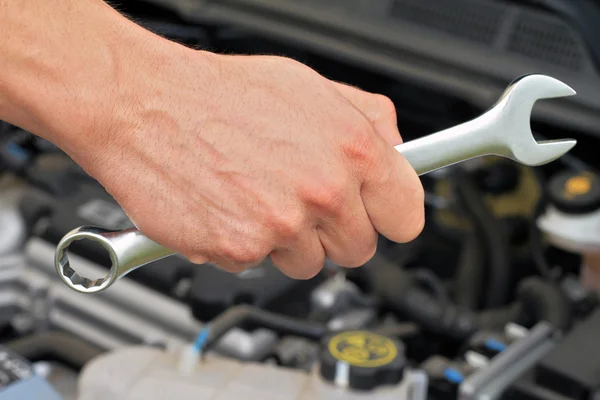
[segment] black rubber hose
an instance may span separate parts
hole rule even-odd
[[[218,316],[210,323],[209,334],[206,345],[207,348],[212,345],[232,328],[241,327],[248,325],[260,326],[274,331],[281,334],[289,334],[314,340],[319,340],[327,331],[326,325],[306,320],[289,317],[267,311],[248,305],[240,305],[231,308]]]
[[[526,312],[537,320],[545,320],[562,330],[569,323],[568,301],[561,294],[560,289],[536,278],[525,280],[518,289],[520,303],[476,314],[468,310],[450,303],[440,301],[418,286],[413,277],[402,269],[376,254],[363,268],[367,271],[375,292],[392,308],[431,332],[462,341],[479,329],[501,328],[508,322],[516,320],[522,312]],[[247,305],[239,305],[228,310],[212,321],[206,346],[211,346],[232,328],[252,325],[267,328],[282,334],[290,334],[318,341],[328,331],[325,325],[305,320],[280,315]]]
[[[572,322],[572,316],[570,303],[567,297],[556,283],[537,277],[530,277],[521,281],[517,289],[517,301],[511,305],[503,308],[483,311],[477,314],[478,325],[490,329],[502,329],[507,322],[511,321],[526,325],[534,325],[539,322],[546,321],[559,330],[564,330],[569,328]]]
[[[487,253],[486,261],[489,266],[488,281],[484,308],[489,309],[501,307],[507,304],[510,294],[511,274],[510,251],[509,242],[504,225],[492,215],[475,183],[467,173],[461,171],[456,177],[456,192],[459,199],[464,206],[465,210],[470,216],[478,233],[481,237]]]
[[[463,242],[454,284],[454,301],[459,306],[474,310],[480,306],[480,300],[482,292],[485,268],[485,255],[482,249],[481,240],[475,232],[469,232]]]
[[[381,256],[376,254],[363,268],[374,291],[381,299],[386,304],[394,311],[417,323],[426,330],[437,334],[457,339],[464,339],[473,333],[477,328],[475,314],[465,309],[457,307],[449,302],[440,301],[427,291],[421,288],[414,278],[400,267],[393,264]]]
[[[6,347],[27,359],[34,361],[40,360],[47,357],[51,357],[73,367],[81,369],[85,364],[103,352],[103,350],[70,334],[61,332],[43,332],[17,339],[12,340],[3,344]]]
[[[555,328],[559,330],[566,330],[571,326],[572,320],[571,306],[569,300],[557,283],[537,277],[529,277],[520,282],[517,289],[517,301],[511,305],[502,308],[483,311],[477,314],[477,325],[489,329],[502,329],[507,322],[512,321],[518,323],[532,326],[539,322],[544,321],[551,324]]]
[[[362,269],[376,295],[380,297],[381,301],[392,310],[414,322],[422,329],[451,339],[464,340],[480,329],[486,329],[503,328],[508,322],[515,321],[520,317],[521,305],[510,305],[491,310],[476,313],[470,310],[436,298],[426,290],[421,288],[412,276],[400,267],[390,262],[377,253]]]
[[[428,269],[422,268],[418,269],[411,269],[410,272],[411,275],[416,281],[419,285],[430,292],[434,297],[440,301],[449,301],[449,296],[447,288],[442,280],[432,271]]]
[[[545,281],[538,277],[531,277],[522,281],[517,290],[517,298],[523,309],[524,315],[534,323],[541,321],[545,321],[551,324],[558,330],[564,330],[570,328],[572,321],[572,316],[570,303],[567,297],[560,287],[556,283],[549,281]]]

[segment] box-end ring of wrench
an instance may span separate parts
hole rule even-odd
[[[530,119],[533,106],[537,100],[575,95],[575,91],[560,81],[545,75],[534,74],[523,76],[512,82],[493,106],[478,118],[448,129],[399,145],[394,148],[404,155],[416,172],[420,175],[470,159],[486,155],[502,156],[528,166],[539,166],[555,160],[573,148],[576,144],[576,140],[568,139],[538,142],[534,139],[530,126]],[[120,278],[139,267],[174,254],[174,252],[156,243],[134,228],[121,231],[110,231],[95,227],[83,226],[70,232],[59,242],[55,255],[55,266],[57,272],[66,285],[75,290],[84,293],[95,293],[103,291]],[[107,277],[94,280],[81,276],[71,267],[68,256],[69,245],[75,240],[88,239],[99,243],[108,251],[112,264]]]

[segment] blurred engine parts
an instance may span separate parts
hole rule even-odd
[[[295,281],[287,278],[268,262],[245,274],[228,274],[211,265],[195,266],[177,256],[132,272],[108,291],[83,297],[64,286],[54,272],[53,256],[56,243],[70,227],[95,221],[114,226],[126,226],[129,222],[113,199],[70,163],[54,162],[56,171],[42,186],[7,181],[0,202],[6,223],[2,228],[7,239],[0,255],[0,316],[11,337],[3,345],[30,361],[40,377],[65,399],[72,398],[74,387],[79,387],[78,396],[97,396],[109,369],[121,368],[132,373],[147,365],[146,373],[127,380],[106,398],[130,398],[131,393],[163,396],[164,390],[180,390],[181,396],[228,395],[243,390],[265,399],[287,393],[318,399],[341,394],[343,398],[435,398],[504,398],[515,393],[548,392],[558,396],[567,390],[535,377],[547,356],[574,332],[592,315],[598,299],[567,269],[560,275],[545,275],[535,266],[529,246],[538,247],[530,235],[531,225],[512,222],[533,220],[538,199],[547,197],[531,171],[492,160],[448,171],[431,181],[439,195],[451,199],[447,208],[429,210],[437,216],[417,241],[405,245],[391,244],[382,239],[376,256],[360,269],[342,270],[331,265],[311,281]],[[101,249],[82,241],[71,253],[72,260],[86,275],[101,276],[106,272],[106,256]],[[71,185],[72,195],[66,197],[53,180]],[[516,273],[516,264],[529,266],[524,275]],[[218,377],[220,385],[211,384],[207,377]],[[504,253],[508,256],[494,262],[493,256]],[[588,381],[583,392],[590,392],[593,385]],[[369,362],[380,357],[386,362]],[[553,366],[550,371],[565,373]]]
[[[439,356],[431,357],[422,364],[422,368],[426,371],[431,380],[431,393],[442,399],[475,399],[508,398],[502,396],[512,386],[517,378],[536,363],[555,346],[554,329],[548,324],[540,323],[529,331],[517,325],[507,324],[504,334],[500,335],[483,332],[472,339],[470,345],[461,359],[450,360]]]
[[[582,275],[586,285],[600,290],[600,177],[594,172],[581,172],[568,170],[554,176],[548,184],[547,189],[547,206],[544,212],[537,221],[539,227],[545,234],[552,245],[570,252],[580,254],[582,258]]]
[[[10,400],[33,399],[62,400],[60,396],[48,382],[41,376],[37,374],[33,365],[19,354],[4,347],[0,347],[0,398]]]
[[[242,363],[238,361],[207,355],[189,370],[179,370],[178,352],[171,353],[151,347],[135,347],[119,349],[99,357],[88,364],[83,371],[79,384],[80,399],[110,398],[115,400],[136,399],[161,399],[167,396],[175,396],[179,399],[232,399],[236,398],[253,399],[278,399],[282,398],[307,399],[343,398],[348,399],[375,399],[426,400],[427,379],[424,373],[406,366],[402,346],[391,339],[365,331],[350,331],[335,335],[324,342],[321,350],[320,365],[309,372],[278,368],[269,364]]]

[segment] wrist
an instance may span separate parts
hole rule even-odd
[[[62,141],[62,146],[74,159],[94,176],[104,176],[99,159],[108,160],[111,154],[118,154],[123,157],[131,156],[136,157],[141,148],[145,148],[149,143],[160,142],[157,137],[181,133],[181,122],[193,116],[179,113],[188,109],[181,104],[194,104],[198,114],[203,113],[210,104],[208,92],[195,92],[189,97],[190,87],[197,87],[198,81],[206,82],[206,87],[212,86],[213,78],[218,70],[217,64],[220,56],[212,53],[193,50],[159,37],[149,32],[138,30],[132,34],[123,54],[114,61],[119,72],[114,80],[108,81],[98,95],[98,102],[105,107],[95,108],[81,117],[83,121],[79,124],[88,128],[74,131],[66,131]]]
[[[97,163],[98,158],[104,159],[107,153],[124,154],[135,151],[140,142],[152,141],[152,135],[169,135],[170,127],[165,121],[171,119],[174,126],[182,116],[174,117],[186,87],[192,79],[211,82],[210,76],[214,76],[218,56],[212,53],[194,50],[156,35],[127,20],[123,20],[121,34],[113,36],[115,40],[107,45],[111,50],[107,52],[111,71],[90,84],[88,90],[96,94],[89,102],[82,98],[82,103],[87,105],[87,112],[75,114],[74,119],[57,137],[60,146],[93,175],[102,175],[103,166]],[[199,111],[208,103],[208,98],[197,92],[194,99]],[[73,107],[80,106],[74,102]]]

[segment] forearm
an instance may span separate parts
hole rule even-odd
[[[136,87],[140,88],[142,82],[152,79],[140,71],[140,66],[149,66],[149,70],[161,63],[161,47],[175,45],[144,30],[121,15],[101,0],[0,0],[0,91],[0,119],[13,123],[54,142],[68,151],[75,147],[105,140],[103,135],[113,122],[128,120],[119,113],[132,112],[123,105],[136,102]]]

